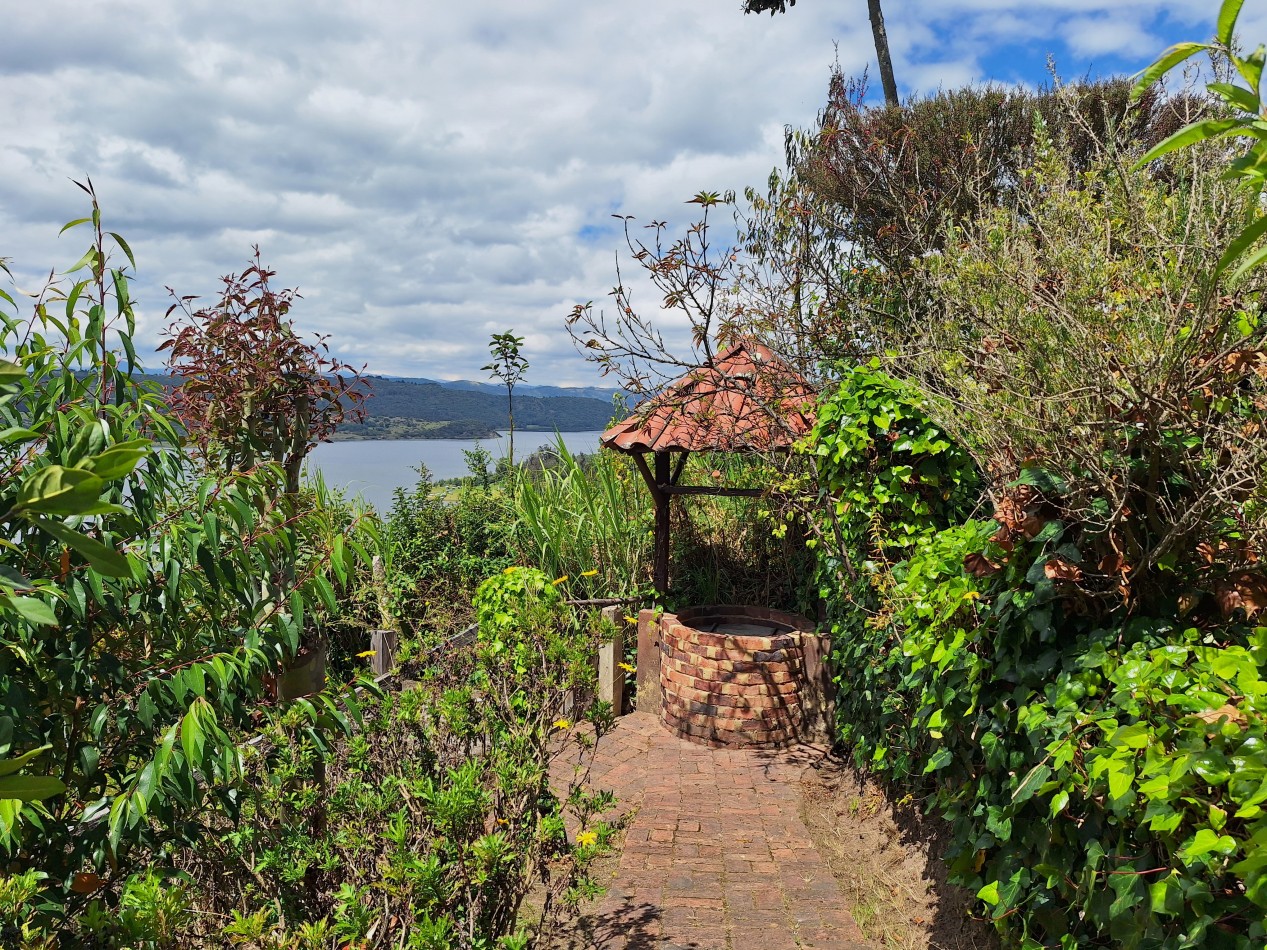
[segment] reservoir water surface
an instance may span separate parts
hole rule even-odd
[[[358,494],[384,514],[390,507],[395,487],[412,488],[419,478],[415,470],[420,464],[426,465],[435,480],[464,476],[469,473],[463,452],[481,444],[496,458],[504,457],[508,449],[507,433],[502,432],[500,438],[488,440],[376,440],[337,442],[317,445],[309,454],[307,464],[309,471],[319,469],[327,484],[344,490],[350,495]],[[557,437],[555,433],[515,431],[515,455],[520,461],[542,447],[553,445]],[[561,433],[564,443],[572,453],[592,453],[597,451],[601,431]]]

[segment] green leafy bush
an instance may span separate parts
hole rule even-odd
[[[867,705],[853,701],[845,734],[856,758],[918,794],[951,822],[950,866],[956,880],[975,888],[1003,929],[1027,946],[1258,946],[1263,938],[1267,828],[1261,803],[1267,800],[1267,747],[1262,740],[1267,699],[1267,628],[1197,629],[1146,617],[1108,628],[1070,612],[1042,568],[1062,540],[1056,532],[1033,544],[1015,568],[983,580],[963,571],[963,557],[983,550],[996,524],[972,522],[921,539],[909,559],[895,568],[888,625],[853,631],[871,658],[848,686],[851,694],[868,693],[877,710],[871,717],[856,714]]]
[[[1211,277],[1223,248],[1250,209],[1248,197],[1209,167],[1210,156],[1193,152],[1170,183],[1107,161],[1071,183],[1066,157],[1048,140],[1018,190],[1019,210],[996,210],[955,232],[954,245],[926,265],[940,304],[892,365],[927,392],[930,411],[991,477],[996,511],[1012,540],[1032,535],[1043,520],[1063,519],[1082,553],[1079,584],[1087,611],[1169,616],[1183,595],[1205,598],[1199,609],[1218,613],[1222,587],[1245,591],[1267,532],[1260,477],[1267,462],[1262,422],[1267,405],[1267,381],[1259,371],[1267,346],[1267,325],[1260,318],[1261,280],[1252,276],[1233,286]]]
[[[513,563],[513,512],[509,496],[485,470],[483,479],[477,475],[458,488],[436,488],[425,466],[419,468],[419,480],[412,490],[397,489],[384,523],[384,537],[391,554],[391,568],[387,578],[389,611],[421,640],[459,630],[473,620],[469,607],[471,596],[482,580]]]
[[[598,816],[612,807],[612,797],[589,787],[587,769],[555,769],[558,785],[550,785],[551,763],[597,741],[609,725],[609,711],[592,701],[595,642],[590,627],[573,616],[552,584],[540,571],[514,568],[482,584],[477,600],[482,632],[475,645],[431,654],[419,682],[397,693],[372,697],[364,707],[363,727],[329,758],[323,781],[315,768],[323,759],[296,711],[280,716],[270,732],[271,742],[249,763],[252,777],[238,823],[181,861],[202,911],[235,918],[230,933],[263,946],[328,946],[331,938],[350,943],[384,938],[417,950],[519,948],[548,931],[559,912],[597,890],[586,869],[609,845],[612,828]],[[218,934],[202,924],[188,935],[213,945]],[[535,888],[531,913],[523,904]]]
[[[1016,192],[1024,214],[1000,209],[963,228],[929,267],[941,315],[894,365],[908,377],[900,390],[929,431],[919,464],[888,451],[906,443],[868,432],[890,418],[844,388],[840,411],[826,407],[818,428],[820,477],[835,499],[837,537],[824,553],[824,566],[847,579],[826,589],[837,642],[842,737],[854,756],[950,821],[948,859],[954,880],[973,888],[1002,932],[1021,946],[1256,947],[1267,938],[1264,708],[1267,630],[1251,624],[1263,604],[1257,564],[1261,556],[1261,384],[1257,288],[1242,283],[1233,297],[1200,275],[1214,269],[1221,240],[1243,209],[1242,199],[1194,164],[1178,184],[1132,178],[1117,165],[1071,177],[1054,147],[1044,146]],[[965,475],[941,501],[908,488],[920,464]],[[984,473],[993,521],[965,520],[974,503],[976,465]]]
[[[979,479],[974,462],[928,416],[917,391],[881,371],[877,360],[845,371],[840,381],[820,397],[814,428],[804,448],[816,462],[819,491],[819,567],[825,595],[837,611],[836,622],[846,622],[839,610],[846,609],[853,623],[866,623],[881,610],[882,594],[891,583],[891,565],[904,558],[918,540],[965,517],[977,500]]]
[[[35,873],[40,890],[32,926],[56,932],[104,901],[112,906],[147,887],[131,872],[162,861],[175,847],[199,844],[207,814],[235,815],[242,767],[238,744],[269,699],[268,681],[296,654],[317,602],[338,608],[334,588],[358,556],[359,544],[345,544],[318,507],[302,507],[283,495],[281,469],[269,466],[249,474],[206,480],[190,470],[161,398],[135,383],[128,265],[111,266],[110,253],[133,259],[124,239],[103,230],[95,203],[90,217],[67,227],[90,227],[93,243],[78,264],[39,293],[29,317],[18,313],[13,295],[1,290],[0,333],[0,499],[0,612],[5,630],[0,653],[0,837],[9,873]],[[328,696],[307,704],[315,732],[331,726]]]

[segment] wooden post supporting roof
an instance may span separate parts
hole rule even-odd
[[[657,489],[654,496],[655,502],[655,524],[654,585],[658,597],[664,595],[669,590],[669,576],[671,511],[670,510],[671,497],[667,492],[670,480],[669,452],[655,452],[655,480]]]

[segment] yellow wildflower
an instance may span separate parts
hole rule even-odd
[[[564,575],[551,582],[552,586],[557,586],[564,583],[569,579],[568,575]]]
[[[597,834],[591,831],[583,831],[578,834],[576,840],[577,846],[586,847],[592,846],[597,843]]]
[[[632,673],[636,671],[634,666],[624,662],[618,664],[619,668],[627,672]]]
[[[638,621],[636,616],[625,615],[623,619],[627,622],[631,624],[636,624]]]
[[[565,718],[554,720],[553,727],[559,729],[566,730],[572,727],[571,721]]]
[[[507,575],[515,572],[518,568],[515,566],[511,566],[503,569],[503,574]]]
[[[365,658],[372,657],[377,655],[377,650],[367,650],[359,653],[357,655],[358,658]]]
[[[962,600],[978,600],[980,597],[980,593],[976,591],[967,591],[963,596]]]
[[[597,575],[598,571],[594,569],[582,572],[580,576],[585,577],[592,577]]]

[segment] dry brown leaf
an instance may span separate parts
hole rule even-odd
[[[1059,558],[1054,558],[1047,561],[1044,567],[1045,576],[1051,580],[1060,582],[1079,583],[1083,578],[1082,569],[1077,565]]]
[[[964,568],[975,577],[985,577],[997,573],[1000,569],[999,565],[991,561],[978,552],[964,556]]]
[[[94,892],[100,887],[103,882],[102,878],[98,875],[92,872],[82,872],[75,875],[71,884],[71,890],[76,893],[81,894],[89,894]]]
[[[1217,709],[1205,710],[1194,714],[1195,717],[1211,725],[1217,725],[1224,719],[1238,725],[1244,725],[1247,721],[1245,715],[1235,706],[1229,703],[1222,706]]]
[[[1103,573],[1111,575],[1125,574],[1130,571],[1130,567],[1125,563],[1125,559],[1120,554],[1115,552],[1104,556],[1100,561],[1098,565],[1099,570]]]
[[[1224,616],[1229,617],[1238,609],[1243,610],[1248,618],[1267,608],[1267,577],[1247,572],[1243,572],[1226,578],[1215,590],[1215,595]]]
[[[1004,551],[1009,553],[1013,550],[1015,546],[1010,533],[1006,527],[1000,527],[1000,529],[989,539]]]
[[[1019,526],[1022,533],[1029,539],[1036,537],[1047,523],[1047,519],[1035,513],[1028,513]]]

